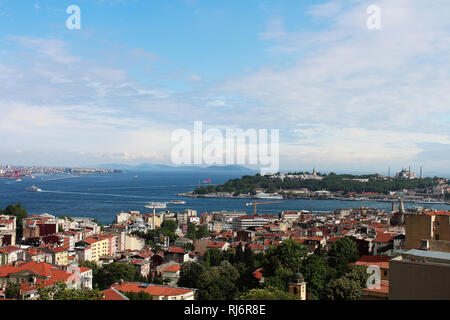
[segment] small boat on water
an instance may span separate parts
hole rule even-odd
[[[29,187],[25,189],[29,191],[42,192],[42,189],[39,188],[33,185],[34,186],[30,187]]]
[[[283,198],[283,196],[275,193],[271,194],[260,192],[253,196],[253,198],[262,199],[275,199],[282,200]]]
[[[172,204],[186,204],[186,202],[182,200],[173,200],[169,202]]]

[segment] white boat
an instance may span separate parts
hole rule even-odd
[[[263,199],[283,199],[283,197],[282,195],[274,194],[261,193],[263,192],[259,193],[258,192],[255,196],[254,194],[254,198]]]
[[[186,204],[186,202],[182,200],[173,200],[169,202],[172,204]]]
[[[29,191],[42,192],[42,189],[39,188],[33,185],[34,186],[30,187],[29,187],[25,189]]]

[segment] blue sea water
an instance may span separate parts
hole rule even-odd
[[[79,178],[68,175],[47,175],[37,176],[33,179],[29,177],[22,178],[21,183],[14,180],[0,179],[0,207],[4,208],[9,204],[22,203],[30,214],[36,214],[49,213],[56,216],[65,215],[76,217],[94,217],[104,224],[110,224],[114,219],[116,214],[121,211],[137,210],[143,213],[151,211],[144,207],[149,201],[167,201],[181,199],[188,203],[181,205],[168,204],[168,209],[178,212],[188,208],[197,210],[198,213],[224,210],[242,210],[253,214],[253,206],[245,206],[251,200],[245,199],[179,198],[176,194],[193,190],[207,178],[211,178],[211,183],[216,184],[223,183],[232,178],[238,178],[242,176],[243,172],[223,172],[211,173],[187,171],[159,172],[139,171],[141,172],[128,172],[120,174],[103,174],[85,175]],[[258,213],[265,214],[278,214],[282,211],[293,210],[313,210],[313,212],[326,212],[341,208],[347,208],[365,206],[390,210],[391,204],[387,202],[340,201],[335,200],[299,200],[276,200],[281,202],[257,207]],[[423,207],[449,210],[450,206],[446,205],[432,204],[434,205],[420,205]],[[34,184],[44,192],[35,192],[24,190]],[[406,207],[418,205],[406,203]]]

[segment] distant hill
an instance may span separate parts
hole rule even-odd
[[[126,170],[139,171],[200,171],[223,172],[234,172],[251,173],[255,173],[259,171],[238,165],[214,166],[203,167],[195,166],[173,166],[161,164],[150,164],[146,163],[137,165],[117,164],[110,164],[96,165],[95,168],[110,169]]]

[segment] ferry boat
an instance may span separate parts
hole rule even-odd
[[[284,198],[283,197],[282,195],[274,194],[261,193],[263,192],[259,193],[257,193],[257,194],[253,196],[253,198],[262,199],[276,199],[280,200]]]
[[[29,191],[42,192],[42,189],[39,188],[33,185],[34,186],[30,187],[29,187],[25,189]]]
[[[173,200],[169,202],[172,204],[186,204],[186,202],[182,200]]]

